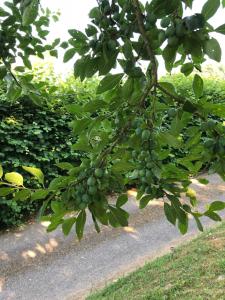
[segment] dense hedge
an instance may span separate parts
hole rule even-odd
[[[55,164],[60,161],[78,162],[81,153],[72,151],[70,146],[75,140],[68,125],[72,118],[71,116],[65,113],[64,105],[70,103],[88,101],[95,98],[95,89],[98,81],[94,80],[88,82],[80,83],[71,77],[65,82],[57,83],[58,87],[53,89],[50,83],[52,90],[52,100],[50,107],[35,107],[29,99],[22,99],[18,102],[13,104],[6,102],[4,91],[4,87],[0,87],[0,134],[1,138],[0,161],[6,171],[18,170],[22,172],[21,165],[40,167],[43,171],[47,181],[61,173]],[[34,212],[37,208],[37,204],[16,202],[2,197],[0,200],[0,228],[17,224],[27,216]],[[205,97],[210,101],[225,102],[225,85],[223,81],[214,78],[205,80]],[[175,75],[165,79],[170,81],[177,87],[177,92],[184,95],[190,99],[195,99],[192,90],[192,80],[181,75]],[[24,173],[26,182],[31,186],[34,182]],[[173,155],[180,155],[179,151]]]
[[[73,118],[69,114],[65,113],[64,105],[75,101],[78,102],[90,100],[94,95],[94,91],[96,86],[96,82],[92,81],[84,83],[77,82],[70,78],[64,83],[62,83],[52,97],[49,107],[41,107],[34,105],[28,98],[23,98],[15,103],[6,102],[4,85],[0,87],[0,135],[1,139],[0,158],[0,163],[3,167],[5,172],[18,171],[24,175],[25,183],[30,187],[35,187],[36,183],[27,173],[23,173],[21,166],[34,166],[43,170],[47,184],[53,178],[63,173],[55,164],[61,161],[65,161],[77,164],[82,153],[71,150],[71,146],[76,140],[71,131],[69,124]],[[14,225],[18,225],[22,220],[37,210],[38,204],[34,203],[22,203],[0,197],[0,229]]]

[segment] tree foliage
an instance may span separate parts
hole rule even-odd
[[[221,119],[214,121],[208,118],[212,115],[225,118],[225,103],[209,103],[204,96],[204,83],[200,75],[202,64],[207,57],[219,62],[221,58],[221,49],[219,43],[211,34],[215,31],[223,34],[223,24],[215,30],[210,24],[210,19],[225,2],[206,0],[201,13],[183,17],[187,7],[191,8],[194,0],[174,0],[170,1],[152,0],[143,5],[139,0],[97,0],[98,5],[89,12],[90,22],[83,33],[75,29],[69,29],[70,39],[60,45],[65,50],[64,62],[70,61],[76,53],[81,56],[74,63],[74,75],[83,81],[97,74],[103,77],[97,89],[97,93],[104,96],[87,104],[70,106],[74,113],[73,130],[78,139],[72,149],[84,151],[86,155],[79,166],[63,164],[69,175],[55,178],[46,189],[30,190],[23,186],[22,181],[16,183],[14,178],[19,179],[18,175],[4,174],[1,183],[5,189],[19,199],[45,199],[41,214],[45,211],[47,204],[51,202],[52,214],[43,218],[51,221],[47,231],[55,230],[61,224],[65,235],[75,226],[78,238],[82,239],[87,209],[92,216],[96,230],[100,231],[99,224],[115,226],[128,226],[128,213],[122,208],[129,198],[120,194],[116,204],[107,203],[107,191],[112,187],[118,186],[125,191],[127,184],[131,184],[138,178],[141,183],[138,189],[137,199],[140,203],[140,208],[144,208],[152,199],[163,198],[165,214],[169,222],[177,226],[183,235],[188,229],[188,215],[193,216],[200,231],[202,230],[201,217],[206,216],[216,221],[221,220],[216,211],[224,208],[224,203],[216,201],[203,212],[198,212],[196,194],[190,187],[190,177],[198,172],[203,164],[212,162],[212,169],[225,179],[225,127]],[[11,70],[11,64],[17,55],[22,51],[24,65],[30,68],[29,57],[49,49],[54,56],[59,39],[53,45],[42,48],[46,31],[41,29],[46,24],[38,12],[39,6],[35,0],[18,0],[5,4],[11,12],[2,11],[3,25],[13,19],[14,25],[2,26],[2,32],[6,33],[2,45],[1,59],[8,73],[3,76],[9,83],[7,96],[16,98],[22,93],[29,93],[36,102],[36,91],[21,75],[17,80]],[[194,72],[193,87],[195,98],[191,99],[178,95],[172,83],[160,79],[158,75],[158,57],[162,57],[169,73],[176,67],[181,67],[181,72],[187,76]],[[192,126],[188,132],[188,139],[184,141],[183,133],[189,121],[194,118],[202,120],[202,126]],[[37,32],[39,37],[35,44],[32,39],[24,46],[17,42]],[[184,156],[171,162],[171,153],[177,149],[184,149]],[[172,117],[166,129],[162,126],[165,115],[170,111]],[[14,30],[12,44],[7,40],[10,36],[10,30]],[[184,193],[189,200],[184,203],[180,198]],[[67,215],[75,211],[75,215],[71,220]],[[141,66],[143,62],[148,65],[146,69]],[[116,66],[120,66],[121,71],[117,73]]]

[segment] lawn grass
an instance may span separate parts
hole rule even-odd
[[[135,299],[139,300],[143,299],[147,300],[164,300],[168,299],[173,300],[225,300],[225,222],[223,224],[202,234],[196,239],[175,249],[173,252],[157,259],[147,264],[143,267],[132,273],[126,277],[120,279],[115,283],[110,285],[101,291],[86,298],[88,300],[99,300],[104,299],[127,300]]]

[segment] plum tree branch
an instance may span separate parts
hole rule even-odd
[[[158,70],[157,63],[153,48],[152,47],[145,30],[143,19],[143,17],[140,6],[139,1],[140,0],[133,0],[136,16],[140,33],[144,41],[149,58],[152,64],[151,74],[152,76],[152,82],[153,86],[157,84],[158,80]]]

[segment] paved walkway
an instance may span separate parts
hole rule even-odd
[[[175,246],[197,234],[195,223],[191,220],[188,234],[182,237],[176,228],[169,224],[164,217],[161,201],[154,201],[145,209],[140,211],[132,195],[127,208],[131,214],[129,227],[119,229],[103,228],[102,233],[98,235],[94,230],[90,218],[87,223],[85,238],[79,243],[72,234],[65,239],[59,230],[47,235],[45,231],[45,224],[31,224],[24,229],[6,233],[0,236],[0,300],[67,300],[84,299],[86,294],[95,289],[103,286],[110,281],[131,271],[144,264],[146,260],[151,259],[171,250]],[[216,175],[205,176],[210,180],[210,184],[206,186],[200,184],[194,180],[193,184],[197,191],[201,201],[200,208],[213,200],[225,200],[225,183]],[[203,223],[207,226],[215,224],[206,218]]]

